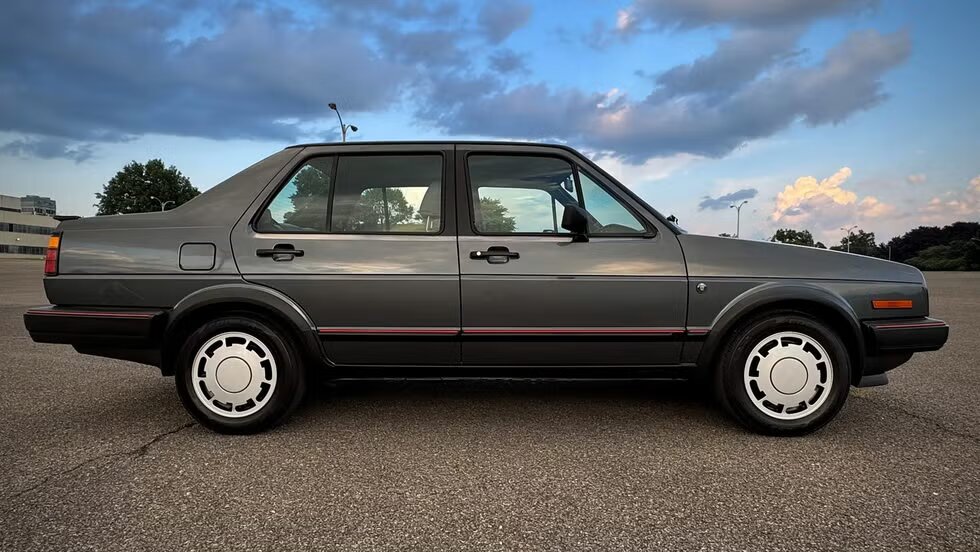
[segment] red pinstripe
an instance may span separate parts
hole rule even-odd
[[[914,323],[896,324],[874,325],[873,328],[878,329],[901,329],[920,328],[943,327],[947,325],[945,322],[931,322],[929,323]]]

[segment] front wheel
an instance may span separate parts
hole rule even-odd
[[[846,400],[850,384],[850,364],[845,346],[836,333],[822,322],[804,313],[796,311],[780,311],[765,314],[751,320],[733,334],[722,353],[718,372],[717,387],[720,400],[741,424],[756,432],[772,435],[803,435],[821,428],[837,415]]]
[[[256,433],[280,423],[292,412],[301,400],[305,384],[299,359],[289,340],[283,338],[275,328],[259,320],[243,316],[229,316],[206,323],[187,338],[179,352],[176,379],[178,393],[184,406],[202,425],[222,433]]]

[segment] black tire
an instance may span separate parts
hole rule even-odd
[[[740,325],[729,338],[720,355],[715,377],[715,388],[718,399],[729,413],[743,426],[757,433],[778,436],[800,436],[816,431],[831,421],[843,407],[849,393],[851,369],[846,347],[838,334],[824,322],[804,312],[793,310],[769,311],[753,318]],[[762,345],[763,340],[780,332],[792,332],[804,335],[817,342],[830,357],[832,378],[829,387],[819,393],[828,393],[824,400],[810,412],[804,412],[809,407],[801,405],[800,418],[791,420],[778,419],[765,408],[758,406],[749,393],[761,393],[757,388],[750,390],[745,374],[749,370],[747,363],[755,348]],[[765,400],[765,395],[760,399],[757,394],[755,401]],[[779,404],[770,409],[775,412]]]
[[[290,339],[274,325],[250,316],[236,314],[216,319],[205,324],[191,333],[180,347],[175,373],[176,387],[181,401],[190,414],[202,425],[216,432],[230,434],[249,434],[264,431],[285,421],[301,402],[306,388],[305,376],[300,355]],[[274,361],[275,371],[274,384],[254,413],[242,413],[234,418],[214,412],[202,402],[202,397],[196,390],[194,372],[199,368],[195,366],[195,359],[201,347],[223,334],[232,332],[246,334],[257,339]],[[202,393],[208,393],[206,385],[202,389]]]

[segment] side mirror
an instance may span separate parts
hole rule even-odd
[[[585,210],[577,205],[569,204],[564,207],[561,225],[562,228],[572,233],[574,242],[588,242],[588,216]]]

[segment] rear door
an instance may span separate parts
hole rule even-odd
[[[557,148],[462,145],[457,148],[459,239],[462,317],[462,363],[471,366],[654,366],[678,364],[685,332],[686,304],[686,274],[682,254],[675,235],[611,182],[570,153]],[[575,241],[560,226],[566,204],[582,205],[590,215],[589,241]]]
[[[236,260],[244,279],[277,289],[297,302],[316,323],[329,359],[340,365],[456,365],[459,361],[460,308],[455,216],[454,205],[453,145],[308,147],[295,162],[288,175],[256,205],[253,213],[240,221],[232,235]]]

